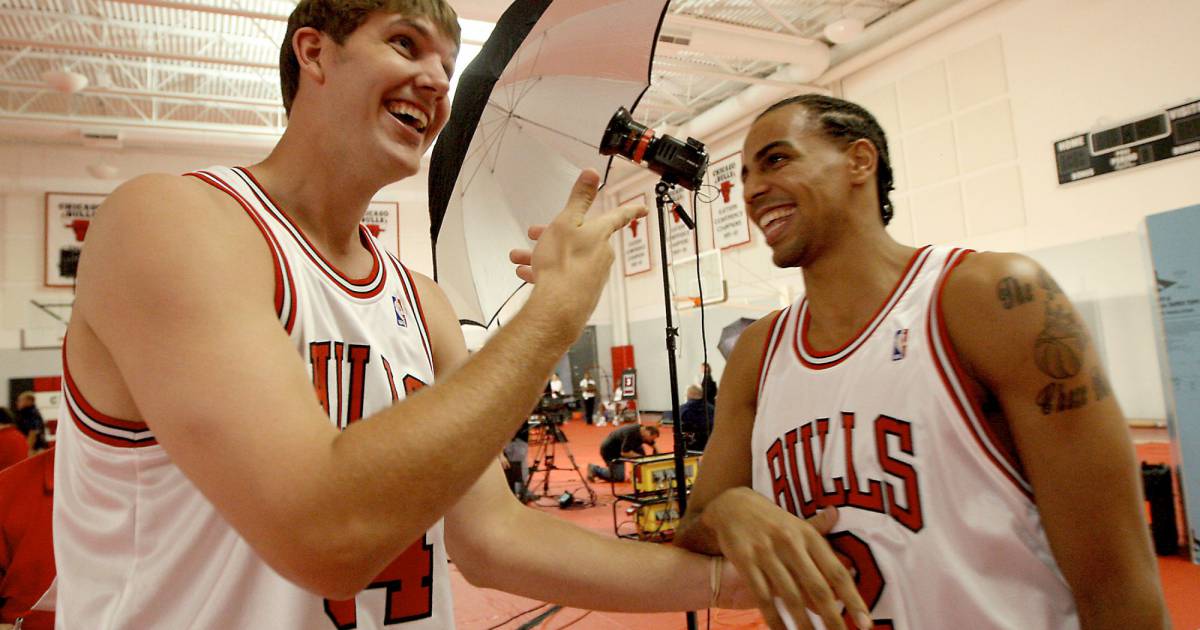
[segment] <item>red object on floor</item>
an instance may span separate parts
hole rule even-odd
[[[613,391],[617,391],[621,386],[621,376],[624,370],[628,368],[636,368],[634,357],[634,347],[631,345],[615,346],[611,347],[612,382]]]

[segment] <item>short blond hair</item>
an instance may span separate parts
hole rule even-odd
[[[292,44],[294,33],[301,28],[312,27],[328,35],[339,45],[365,21],[371,13],[378,11],[414,17],[420,16],[427,17],[446,35],[453,39],[456,47],[460,46],[461,34],[456,12],[443,0],[301,0],[289,17],[287,30],[280,49],[280,74],[283,105],[288,115],[299,86],[299,63]]]

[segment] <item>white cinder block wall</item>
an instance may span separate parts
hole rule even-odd
[[[1161,421],[1165,416],[1152,314],[1150,272],[1138,232],[1144,216],[1200,202],[1200,157],[1193,155],[1060,187],[1057,181],[1052,143],[1107,121],[1116,122],[1200,97],[1200,75],[1194,66],[1200,50],[1193,26],[1200,23],[1200,3],[1189,0],[1005,0],[879,63],[844,78],[833,91],[872,110],[887,132],[897,175],[896,216],[889,230],[896,239],[909,244],[954,243],[979,249],[1025,252],[1046,265],[1078,304],[1093,329],[1127,416]],[[723,259],[732,297],[726,307],[760,315],[777,306],[771,298],[793,300],[802,283],[796,271],[774,269],[757,230],[749,244],[724,251]],[[629,278],[624,287],[630,329],[661,329],[662,307],[658,253],[653,251],[655,273]],[[644,405],[655,410],[669,405],[666,376],[647,371],[641,375]],[[714,160],[740,149],[750,117],[736,129],[726,129],[709,149]],[[699,333],[693,312],[684,315],[681,357],[698,357]],[[653,188],[654,180],[644,176],[610,193],[622,199]],[[638,359],[661,351],[661,342],[634,342]],[[701,249],[711,246],[711,234],[701,231]],[[724,367],[715,351],[714,369]],[[702,227],[710,225],[701,207]]]

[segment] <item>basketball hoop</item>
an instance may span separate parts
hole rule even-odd
[[[673,300],[676,304],[678,308],[698,308],[701,304],[701,299],[696,296],[684,295],[682,296],[673,296]]]

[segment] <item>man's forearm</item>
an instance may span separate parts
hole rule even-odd
[[[441,517],[462,495],[496,457],[535,404],[546,375],[574,339],[554,317],[552,309],[531,299],[529,304],[474,357],[438,385],[416,393],[388,409],[350,426],[335,439],[329,460],[316,464],[330,474],[309,497],[327,502],[323,504],[337,514],[328,526],[350,523],[347,533],[367,558],[385,558],[402,548]],[[436,471],[438,483],[429,483],[430,471]],[[317,526],[314,536],[327,527]]]
[[[670,546],[619,540],[603,537],[540,512],[520,507],[520,512],[503,521],[508,524],[496,529],[487,541],[475,536],[471,546],[454,560],[470,582],[479,586],[500,589],[527,597],[580,608],[626,612],[650,612],[707,608],[710,602],[710,558]]]

